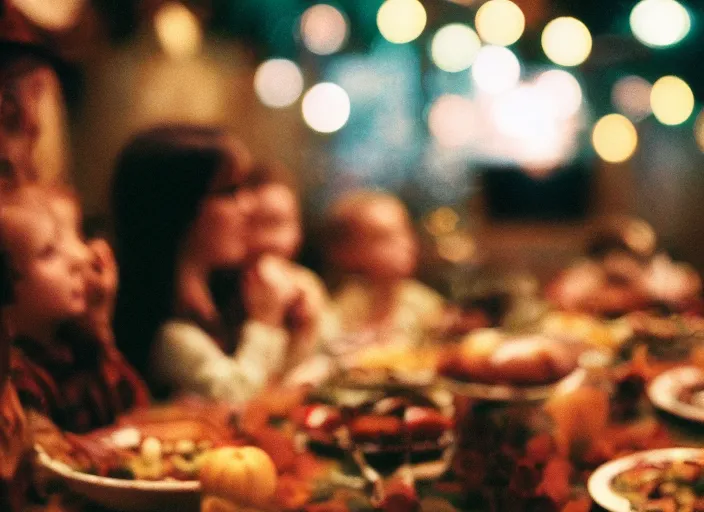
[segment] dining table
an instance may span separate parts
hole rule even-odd
[[[585,424],[574,428],[587,435],[581,438],[573,432],[567,452],[559,447],[560,414],[551,413],[549,404],[555,404],[553,395],[538,399],[486,400],[440,378],[430,386],[452,396],[454,432],[453,446],[440,470],[430,476],[414,473],[410,458],[405,458],[389,471],[379,471],[358,457],[354,450],[330,450],[301,440],[287,410],[267,414],[267,400],[279,395],[276,408],[281,408],[280,397],[292,392],[286,389],[272,390],[248,410],[258,411],[255,418],[239,418],[278,432],[298,451],[316,462],[317,471],[305,482],[285,474],[280,476],[276,504],[266,510],[317,512],[371,511],[375,510],[441,512],[522,512],[586,512],[602,510],[590,495],[587,484],[595,469],[609,460],[643,450],[677,447],[704,448],[704,429],[702,424],[659,409],[649,399],[645,391],[654,377],[677,364],[656,364],[643,369],[643,362],[617,361],[609,369],[608,417],[605,423],[591,430]],[[102,507],[74,494],[59,479],[45,483],[45,492],[29,509],[38,512],[112,512],[119,510]],[[583,424],[591,422],[589,403],[582,403],[571,414],[586,414]],[[309,402],[320,393],[309,390],[296,395]],[[573,406],[569,401],[558,402],[558,410],[564,411]]]

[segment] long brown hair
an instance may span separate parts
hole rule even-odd
[[[117,261],[120,269],[120,282],[115,315],[115,332],[118,346],[133,365],[146,377],[153,339],[160,325],[171,316],[175,289],[177,257],[182,242],[197,215],[201,204],[216,173],[225,166],[237,164],[225,132],[221,129],[188,125],[171,125],[156,127],[137,134],[124,148],[117,161],[112,190],[112,203]]]

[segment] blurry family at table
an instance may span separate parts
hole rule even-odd
[[[48,416],[66,431],[83,432],[112,423],[119,414],[148,402],[149,391],[157,399],[190,392],[240,405],[272,382],[315,356],[325,357],[331,370],[336,357],[377,343],[417,345],[426,333],[461,323],[463,319],[441,296],[413,279],[418,250],[409,214],[398,198],[378,192],[357,191],[344,195],[331,206],[326,242],[330,268],[340,276],[341,284],[332,299],[319,276],[292,261],[302,241],[300,213],[295,191],[275,165],[260,165],[239,141],[217,128],[173,125],[144,130],[129,142],[117,160],[112,191],[115,256],[105,239],[84,239],[80,204],[71,189],[23,182],[20,166],[4,180],[0,226],[7,303],[3,308],[3,327],[9,340],[9,369],[21,403]]]
[[[415,278],[420,248],[409,212],[400,199],[386,192],[354,189],[331,199],[320,240],[330,290],[320,276],[295,261],[303,240],[302,216],[294,185],[285,167],[258,159],[235,137],[216,127],[172,124],[145,129],[133,136],[117,157],[111,187],[110,239],[85,235],[80,200],[71,187],[41,179],[46,174],[30,156],[36,141],[36,114],[31,111],[31,98],[22,95],[22,78],[37,67],[35,60],[2,63],[0,117],[0,394],[0,471],[2,510],[13,508],[22,492],[11,484],[33,435],[26,414],[39,414],[66,432],[83,433],[113,423],[119,415],[158,400],[192,393],[240,406],[273,383],[319,384],[366,349],[381,346],[414,348],[436,339],[486,326],[485,315],[457,307]],[[645,228],[637,226],[595,243],[589,258],[571,267],[548,288],[548,298],[561,309],[613,315],[656,304],[672,311],[700,310],[701,281],[695,272],[655,253],[655,242]]]
[[[114,252],[103,238],[84,238],[80,203],[71,188],[37,184],[25,167],[16,163],[3,178],[0,242],[3,256],[3,353],[20,401],[25,407],[42,412],[67,431],[84,432],[113,422],[118,415],[149,400],[194,393],[234,404],[242,404],[268,385],[295,373],[297,383],[305,382],[311,360],[323,365],[309,370],[318,383],[360,350],[378,344],[417,347],[430,337],[484,326],[483,316],[464,313],[414,278],[419,250],[410,215],[402,202],[391,194],[366,190],[351,191],[332,201],[322,238],[327,267],[338,283],[330,297],[321,277],[293,261],[302,242],[301,214],[294,189],[278,165],[258,162],[243,144],[219,128],[166,124],[135,134],[117,158],[111,191]],[[549,290],[554,301],[566,310],[601,306],[597,312],[628,311],[655,299],[674,308],[688,306],[702,288],[696,273],[653,254],[653,247],[626,243],[638,234],[615,238],[627,241],[623,247],[608,243],[606,253],[596,243],[592,258],[569,269]],[[665,277],[679,287],[658,287]]]

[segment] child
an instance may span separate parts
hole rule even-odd
[[[289,354],[288,363],[289,367],[309,355],[324,337],[330,320],[328,316],[330,299],[322,281],[315,273],[293,261],[299,251],[302,240],[301,217],[297,198],[292,187],[275,175],[270,176],[263,174],[260,182],[254,182],[254,192],[257,198],[257,205],[253,213],[249,244],[249,258],[253,267],[264,262],[271,267],[280,271],[272,273],[275,278],[292,283],[295,287],[297,297],[287,312],[287,327],[295,347],[295,353]],[[244,293],[252,292],[250,285],[251,281],[247,277],[250,271],[245,271]],[[271,172],[276,171],[276,166],[268,166]]]
[[[94,333],[81,328],[80,323],[90,314],[87,305],[86,277],[89,251],[76,232],[75,225],[57,216],[58,210],[51,206],[55,197],[45,189],[37,187],[23,187],[7,195],[0,220],[0,242],[6,248],[10,267],[13,299],[3,312],[13,338],[14,351],[11,363],[14,382],[23,405],[48,417],[62,429],[73,432],[84,432],[112,423],[118,415],[135,406],[147,404],[147,396],[141,383],[106,340],[99,340]],[[78,219],[78,208],[74,201],[75,214]]]
[[[77,197],[73,191],[64,187],[54,187],[46,190],[47,203],[58,223],[64,247],[77,258],[87,258],[85,269],[87,311],[79,320],[80,327],[93,335],[110,350],[114,352],[114,337],[112,329],[112,320],[118,283],[118,269],[112,249],[104,238],[93,238],[84,242],[81,236],[83,221]]]
[[[357,345],[396,344],[416,347],[429,333],[448,328],[449,309],[443,298],[433,290],[413,279],[418,259],[418,245],[409,214],[402,202],[392,195],[368,191],[359,191],[345,196],[332,205],[327,224],[328,259],[331,266],[344,275],[342,285],[333,296],[334,310],[342,333],[355,333],[353,340],[345,339],[336,349],[353,352]]]

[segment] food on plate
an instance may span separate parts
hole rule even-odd
[[[190,481],[196,480],[206,457],[214,448],[242,444],[235,431],[222,420],[226,417],[217,415],[217,411],[212,408],[213,421],[203,415],[204,411],[194,406],[189,410],[176,405],[150,410],[138,411],[119,420],[118,425],[102,429],[83,435],[62,434],[66,442],[60,451],[40,437],[37,442],[43,452],[53,459],[61,461],[76,471],[120,479],[157,481],[168,480]]]
[[[342,380],[347,382],[363,384],[397,384],[420,385],[429,384],[434,376],[440,350],[432,347],[414,348],[401,345],[388,345],[368,348],[357,354],[343,368]]]
[[[96,442],[102,442],[108,448],[113,450],[116,455],[108,467],[98,473],[104,476],[115,478],[145,480],[163,480],[167,479],[184,480],[196,480],[204,461],[215,445],[215,441],[207,435],[187,436],[193,432],[184,431],[184,437],[175,440],[171,435],[160,435],[152,429],[147,429],[150,435],[136,427],[125,427],[117,429],[105,436],[95,439]],[[217,445],[227,444],[227,440],[218,440]]]
[[[689,265],[672,261],[666,254],[658,254],[651,260],[650,264],[642,276],[642,287],[653,301],[665,304],[674,310],[684,310],[697,305],[702,289],[701,278],[695,269]]]
[[[627,499],[634,509],[651,511],[676,512],[692,512],[704,510],[704,456],[690,460],[676,460],[661,462],[641,462],[619,474],[610,482],[613,491]]]
[[[380,451],[403,451],[408,445],[412,449],[438,448],[445,445],[452,431],[454,424],[452,412],[443,407],[433,395],[413,392],[388,395],[381,393],[370,393],[367,398],[354,406],[340,406],[318,403],[303,405],[291,416],[299,430],[307,434],[311,441],[325,441],[329,444],[346,444],[348,440],[365,450]]]
[[[372,443],[381,445],[398,444],[403,444],[403,421],[395,416],[375,415],[369,414],[359,416],[353,419],[349,425],[350,433],[353,440],[357,443]]]
[[[543,334],[552,338],[560,339],[587,344],[599,348],[614,349],[620,346],[633,335],[633,329],[630,323],[623,319],[608,321],[583,313],[565,312],[554,311],[546,315],[541,322],[540,330]]]
[[[664,372],[659,375],[653,380],[648,388],[648,395],[652,403],[657,407],[665,411],[685,419],[697,422],[704,422],[704,371],[695,366],[680,366]]]
[[[704,318],[694,315],[682,315],[676,314],[664,316],[648,312],[636,312],[626,316],[625,320],[630,324],[633,335],[623,347],[623,357],[630,357],[637,346],[646,346],[650,355],[659,361],[683,361],[693,356],[697,348],[702,346],[702,335],[704,331]]]
[[[258,507],[266,506],[271,500],[277,487],[278,476],[275,465],[267,453],[258,447],[250,446],[220,448],[211,452],[205,457],[200,476],[202,491],[205,496],[214,496],[239,505]]]
[[[463,341],[458,349],[449,352],[439,366],[440,373],[448,377],[461,381],[488,384],[499,384],[521,386],[531,386],[555,383],[573,371],[577,365],[577,354],[566,345],[547,337],[538,335],[510,338],[497,331],[486,330],[469,336]]]
[[[704,409],[704,380],[698,384],[692,386],[686,387],[680,392],[679,399],[681,402],[696,407]]]
[[[425,407],[410,406],[405,410],[404,421],[412,442],[434,441],[440,438],[453,427],[453,421],[445,416],[436,409]]]
[[[545,294],[547,299],[561,309],[568,311],[579,311],[606,316],[619,315],[645,307],[648,303],[648,299],[640,285],[638,277],[641,271],[636,271],[621,258],[612,258],[607,262],[585,261],[579,262],[565,270],[546,287]]]
[[[312,404],[301,407],[292,414],[292,420],[301,428],[310,433],[317,434],[321,437],[330,438],[343,424],[342,414],[339,408],[330,405],[322,404]]]

